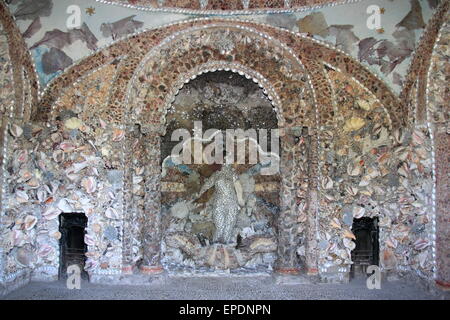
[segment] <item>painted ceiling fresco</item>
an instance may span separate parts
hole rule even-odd
[[[321,1],[322,7],[307,7],[303,9],[280,13],[267,11],[259,11],[251,15],[246,11],[226,12],[225,17],[232,19],[249,20],[274,26],[305,34],[326,42],[344,51],[360,61],[389,85],[398,94],[401,90],[402,84],[418,41],[440,0],[361,0],[332,6]],[[215,17],[221,14],[216,12],[200,11],[196,14],[175,9],[161,11],[150,9],[144,10],[140,7],[132,7],[137,1],[128,1],[131,7],[91,0],[6,0],[32,53],[43,88],[63,70],[96,51],[130,34],[180,21],[198,18]],[[371,15],[367,8],[374,5],[379,7],[381,20],[380,28],[368,28]],[[70,27],[70,22],[78,9],[80,13],[78,27]]]

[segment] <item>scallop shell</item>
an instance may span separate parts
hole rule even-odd
[[[353,209],[353,217],[356,219],[362,218],[364,215],[366,211],[366,209],[362,207],[358,206],[355,206]]]
[[[74,211],[72,206],[69,203],[67,199],[64,198],[60,200],[57,205],[58,209],[59,209],[63,212],[72,212]]]
[[[120,129],[114,129],[113,133],[112,140],[116,142],[121,141],[125,136],[125,131]]]
[[[107,208],[105,212],[105,216],[111,219],[118,219],[120,218],[118,213],[116,209],[112,208]]]
[[[344,131],[349,132],[356,131],[360,129],[365,125],[365,121],[361,118],[357,117],[350,118],[352,119],[347,120],[344,126]]]
[[[349,163],[347,167],[347,171],[348,175],[352,176],[356,176],[360,175],[362,170],[361,171],[361,166],[350,163]]]
[[[329,177],[324,177],[322,180],[322,187],[325,189],[329,189],[333,188],[333,184],[334,184],[333,180]]]
[[[41,201],[41,203],[45,201],[47,197],[47,193],[44,188],[40,188],[37,192],[36,195],[37,193],[37,198],[40,203]]]
[[[351,186],[346,186],[345,188],[348,194],[350,194],[352,196],[356,196],[358,192],[358,188]]]
[[[50,207],[42,214],[45,219],[47,220],[51,220],[57,218],[61,212],[58,208]]]
[[[33,265],[36,261],[36,257],[33,251],[30,249],[23,247],[22,247],[17,250],[16,256],[16,260],[19,264],[20,265],[24,267],[29,267]]]
[[[88,245],[91,246],[95,245],[95,241],[93,237],[91,235],[87,234],[86,234],[84,238],[84,242]]]
[[[366,100],[359,99],[357,102],[358,106],[362,109],[366,111],[368,111],[372,108],[371,107],[370,103]]]
[[[18,190],[15,192],[16,198],[16,200],[20,203],[27,203],[29,201],[29,197],[27,193],[24,191]]]
[[[84,178],[81,183],[81,185],[85,188],[86,192],[90,194],[91,193],[95,192],[96,190],[97,185],[96,180],[92,177],[87,177],[89,178]]]
[[[12,136],[14,136],[16,138],[20,137],[23,133],[23,129],[19,126],[15,124],[13,124],[12,126],[11,124],[10,130],[9,130]]]
[[[38,251],[38,255],[41,257],[46,257],[53,253],[54,250],[53,247],[47,244],[42,244]]]
[[[431,244],[428,239],[419,238],[419,239],[415,241],[413,245],[414,245],[415,250],[416,250],[420,251],[425,249],[426,248],[431,245]]]
[[[30,230],[35,226],[37,222],[37,218],[36,217],[31,215],[27,215],[25,218],[24,222],[25,230],[29,231]]]
[[[79,119],[75,117],[69,118],[71,119],[66,120],[64,124],[66,128],[70,130],[79,129],[83,124],[83,122]]]
[[[18,230],[12,230],[12,232],[10,234],[10,240],[12,245],[15,246],[22,246],[25,242],[25,235],[22,231]]]

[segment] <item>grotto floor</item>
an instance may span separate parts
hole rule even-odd
[[[214,277],[170,277],[159,283],[152,283],[146,286],[126,285],[106,285],[89,283],[83,280],[80,290],[68,290],[64,281],[50,282],[33,282],[2,298],[6,300],[26,300],[30,299],[43,300],[84,300],[113,299],[128,300],[133,299],[156,300],[165,299],[174,300],[286,300],[328,299],[381,300],[416,300],[443,299],[425,291],[418,286],[411,283],[406,283],[401,280],[392,282],[383,282],[380,290],[368,290],[364,279],[355,279],[347,284],[278,284],[274,277],[265,276],[257,277],[240,277],[236,278]]]

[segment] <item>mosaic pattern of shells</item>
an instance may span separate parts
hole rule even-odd
[[[24,124],[19,121],[11,121],[5,128],[6,153],[4,157],[1,228],[4,275],[49,265],[57,272],[59,257],[58,215],[62,212],[83,212],[90,218],[85,241],[88,246],[86,270],[93,272],[119,272],[124,263],[133,264],[143,256],[139,231],[145,204],[145,176],[149,174],[147,160],[159,154],[146,154],[139,135],[133,136],[132,129],[115,126],[108,121],[108,100],[112,94],[110,86],[120,65],[116,59],[67,90],[53,105],[50,126],[39,123]],[[426,277],[431,277],[434,265],[432,254],[433,239],[432,222],[433,211],[431,197],[433,186],[430,133],[425,125],[400,129],[393,127],[385,108],[378,100],[350,78],[332,69],[326,70],[331,85],[335,115],[320,134],[319,157],[319,208],[318,213],[319,233],[317,242],[319,270],[351,264],[350,253],[354,246],[354,236],[350,230],[353,218],[378,216],[380,223],[381,266],[386,270],[412,270]],[[448,54],[448,33],[446,31],[433,58],[432,92],[437,92],[430,104],[433,121],[437,123],[448,123],[446,73],[447,67],[439,67]],[[0,89],[2,121],[14,99],[11,80],[12,71],[4,29],[0,33]],[[23,88],[28,106],[34,88]],[[301,241],[297,251],[302,258],[308,249]],[[133,159],[128,158],[123,146],[133,146]],[[303,207],[298,205],[299,222],[305,221]],[[304,81],[291,74],[287,83]],[[154,93],[158,91],[160,83],[149,75],[155,83]],[[300,187],[297,198],[304,199],[304,191]],[[291,207],[295,196],[291,194],[292,198],[286,206]],[[153,123],[162,125],[158,117]],[[158,94],[151,94],[156,101]],[[130,173],[124,167],[132,167]],[[299,230],[296,237],[305,230]],[[201,39],[201,31],[196,35]],[[158,54],[165,55],[163,49]]]

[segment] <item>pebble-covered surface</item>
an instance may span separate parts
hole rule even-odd
[[[162,283],[156,283],[145,286],[117,286],[99,285],[82,282],[80,290],[68,290],[63,282],[46,283],[34,282],[4,297],[7,300],[25,299],[60,300],[83,300],[112,299],[129,300],[133,299],[154,300],[262,300],[306,300],[310,299],[369,300],[427,300],[440,298],[425,292],[419,287],[401,282],[383,283],[381,290],[368,290],[363,279],[355,280],[347,284],[309,284],[301,285],[275,284],[273,277],[258,277],[220,278],[194,277],[192,278],[170,278]]]

